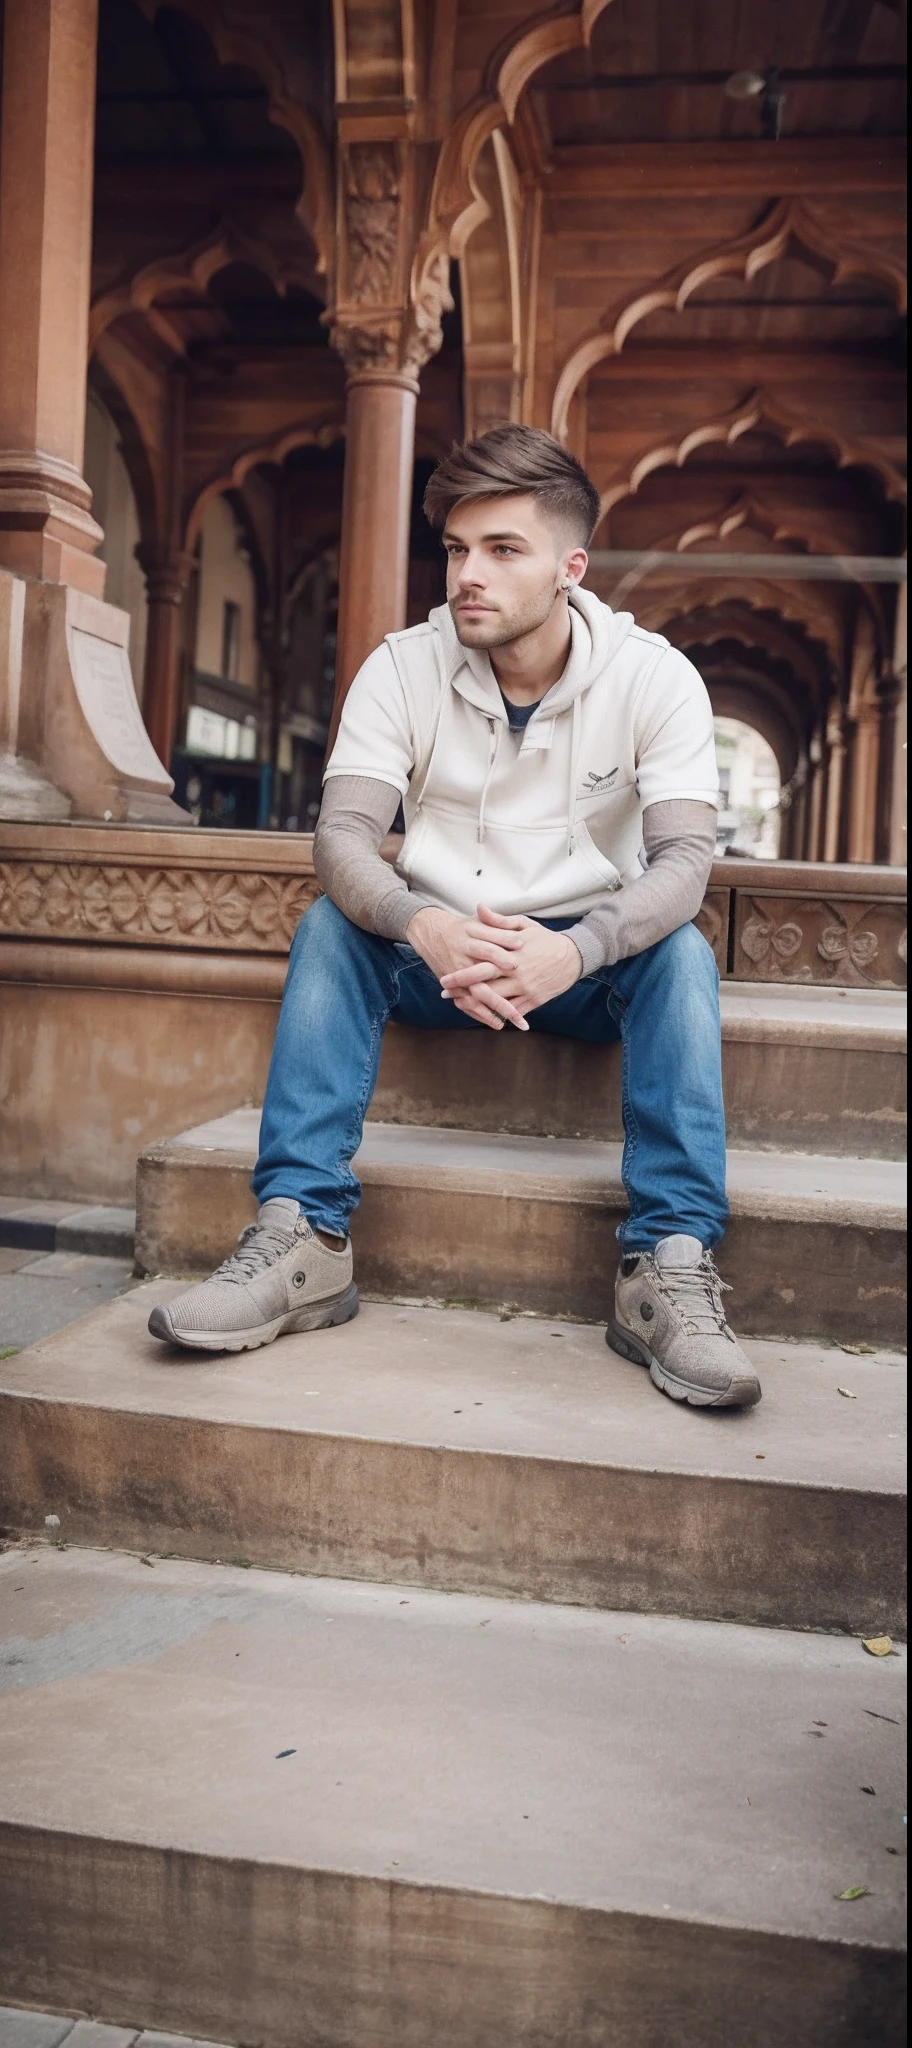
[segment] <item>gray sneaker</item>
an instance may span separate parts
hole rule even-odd
[[[712,1256],[696,1238],[682,1234],[663,1239],[652,1252],[623,1257],[616,1281],[615,1314],[606,1331],[606,1343],[623,1357],[649,1367],[653,1384],[676,1400],[707,1407],[753,1406],[761,1399],[761,1389],[754,1368],[727,1322],[721,1298],[724,1288]]]
[[[236,1250],[207,1280],[152,1311],[148,1327],[152,1335],[166,1342],[207,1351],[238,1352],[263,1346],[284,1333],[322,1329],[349,1321],[359,1312],[358,1291],[352,1280],[352,1252],[350,1240],[337,1252],[326,1246],[299,1212],[298,1203],[276,1197],[260,1206],[256,1222],[243,1230]]]

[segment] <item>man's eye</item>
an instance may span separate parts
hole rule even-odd
[[[498,555],[505,556],[513,556],[516,550],[505,543],[497,547],[495,551]]]

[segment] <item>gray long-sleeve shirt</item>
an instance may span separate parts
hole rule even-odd
[[[644,874],[598,904],[567,930],[581,955],[583,975],[646,950],[696,915],[703,900],[715,847],[717,815],[713,805],[681,799],[649,805],[642,816],[647,867]],[[432,899],[413,891],[379,851],[392,824],[400,801],[399,791],[388,783],[364,776],[340,775],[326,782],[314,844],[314,866],[322,889],[354,924],[379,936],[402,941],[417,910],[432,906]]]

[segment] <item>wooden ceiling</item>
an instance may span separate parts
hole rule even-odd
[[[744,140],[760,135],[760,97],[736,100],[725,94],[725,82],[741,71],[765,75],[770,66],[778,66],[782,136],[899,135],[905,128],[905,8],[898,0],[746,0],[615,0],[597,19],[589,49],[563,56],[537,76],[532,96],[549,148],[612,143]]]

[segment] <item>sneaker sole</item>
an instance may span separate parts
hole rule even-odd
[[[700,1407],[753,1407],[763,1397],[758,1380],[733,1379],[726,1391],[715,1392],[685,1380],[669,1372],[646,1346],[640,1343],[627,1328],[612,1320],[606,1330],[606,1342],[610,1348],[630,1362],[648,1367],[651,1379],[657,1389],[677,1401]]]
[[[194,1331],[183,1332],[173,1326],[169,1310],[161,1306],[155,1308],[149,1319],[148,1332],[161,1341],[189,1349],[236,1353],[263,1347],[284,1334],[321,1330],[341,1325],[353,1319],[359,1312],[358,1286],[352,1282],[342,1294],[282,1316],[250,1330],[230,1332]]]

